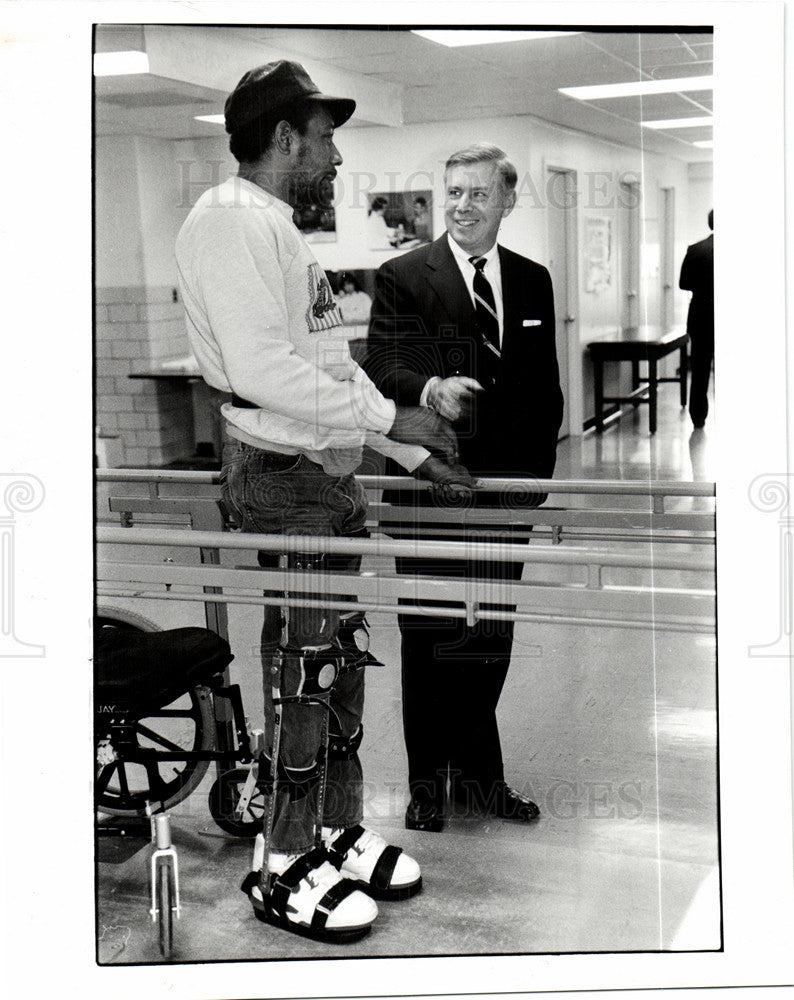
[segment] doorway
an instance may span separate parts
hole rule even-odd
[[[548,166],[546,174],[548,245],[548,265],[553,285],[556,320],[556,345],[560,374],[560,381],[565,401],[563,421],[559,434],[561,438],[568,436],[574,427],[574,433],[581,433],[583,422],[583,408],[581,386],[581,351],[577,318],[578,310],[578,278],[577,183],[576,172],[568,168]],[[571,371],[571,359],[575,361]]]
[[[639,327],[640,307],[640,215],[641,195],[639,181],[620,181],[619,186],[619,200],[620,268],[621,293],[620,300],[620,322],[622,328]]]
[[[662,189],[661,276],[661,311],[660,320],[663,333],[669,331],[674,325],[675,252],[675,189],[670,187]]]

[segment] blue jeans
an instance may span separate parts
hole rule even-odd
[[[363,535],[367,508],[365,493],[353,475],[330,477],[320,467],[303,456],[289,456],[256,448],[241,442],[233,442],[225,450],[221,479],[222,499],[246,532],[327,536]],[[357,754],[347,759],[328,759],[323,816],[319,816],[319,781],[291,785],[280,777],[270,841],[272,851],[301,854],[314,846],[318,821],[327,826],[347,827],[360,823],[363,816],[362,770]],[[322,705],[287,704],[282,706],[279,763],[292,775],[308,775],[321,754],[327,711]],[[330,731],[347,739],[356,733],[361,723],[364,698],[364,668],[340,674],[331,690],[317,697],[331,708]],[[272,701],[273,655],[281,639],[282,621],[280,608],[266,605],[261,640],[267,752],[271,757],[275,715]],[[322,645],[336,637],[339,613],[324,609],[291,609],[289,613],[289,634],[301,633],[302,645]],[[298,655],[288,655],[281,660],[280,691],[283,698],[295,693],[302,678]],[[330,557],[324,563],[328,572],[358,571],[360,557]],[[277,566],[279,555],[261,552],[258,559],[262,566]]]

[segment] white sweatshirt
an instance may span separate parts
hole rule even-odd
[[[225,402],[221,409],[231,435],[265,449],[305,454],[335,476],[354,470],[360,462],[364,442],[412,471],[430,454],[424,448],[392,442],[384,437],[393,423],[396,404],[382,395],[350,355],[340,313],[324,273],[292,219],[292,208],[244,178],[233,177],[201,195],[177,236],[176,256],[190,342],[203,376],[210,385],[255,403],[258,408],[239,408]]]

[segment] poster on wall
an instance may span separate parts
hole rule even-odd
[[[332,178],[323,177],[314,190],[309,191],[300,198],[294,209],[293,221],[309,243],[335,242],[337,238],[334,202],[334,187]]]
[[[409,249],[432,241],[432,191],[423,191],[396,193],[380,192],[369,194],[368,219],[368,248],[376,250]]]
[[[601,293],[612,285],[612,244],[611,219],[605,217],[589,216],[585,218],[585,258],[586,292]]]

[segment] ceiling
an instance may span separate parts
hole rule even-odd
[[[221,126],[195,121],[194,115],[222,113],[225,97],[246,69],[280,56],[301,61],[323,90],[357,98],[358,108],[350,126],[413,124],[507,115],[525,115],[594,136],[690,162],[711,161],[713,151],[692,145],[695,141],[713,138],[711,125],[666,131],[638,127],[642,120],[700,117],[712,113],[711,90],[584,102],[558,93],[558,87],[711,75],[713,35],[683,31],[591,31],[559,37],[450,48],[418,36],[405,29],[365,29],[254,27],[212,27],[177,25],[97,26],[96,52],[143,48],[150,55],[150,74],[96,78],[96,130],[99,135],[128,134],[177,139],[223,135]]]

